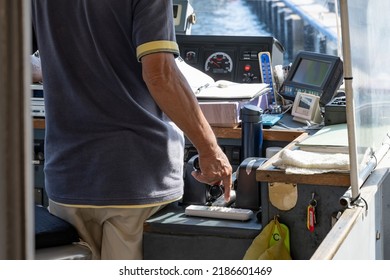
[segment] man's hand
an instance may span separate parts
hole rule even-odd
[[[191,172],[193,177],[200,182],[211,185],[222,185],[224,188],[224,193],[225,201],[230,201],[230,191],[232,187],[232,168],[226,156],[220,148],[218,147],[214,153],[203,154],[199,153],[199,164],[200,170]]]

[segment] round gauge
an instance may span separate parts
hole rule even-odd
[[[185,60],[189,62],[196,62],[197,58],[197,56],[195,52],[193,51],[188,51],[185,55]]]
[[[227,53],[223,52],[215,52],[210,55],[206,60],[205,65],[205,70],[206,72],[210,72],[214,74],[223,74],[232,72],[233,67],[233,63],[232,59]]]

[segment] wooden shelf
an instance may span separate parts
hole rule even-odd
[[[350,185],[350,176],[349,172],[345,173],[339,173],[335,172],[319,174],[304,175],[302,174],[286,174],[284,170],[278,169],[273,166],[273,163],[278,159],[281,152],[279,152],[257,169],[256,174],[256,180],[262,182],[270,182],[268,183],[279,182],[296,184],[307,184],[349,187]],[[283,149],[288,149],[292,150],[296,148],[295,144],[307,137],[308,137],[308,133],[303,133],[294,140],[288,145]]]
[[[42,118],[33,118],[33,128],[36,129],[45,129],[45,120]]]
[[[263,129],[263,139],[270,141],[280,141],[291,142],[303,133],[301,131],[268,129]],[[217,138],[241,139],[241,128],[212,127],[213,130]],[[33,118],[33,129],[45,129],[45,118]]]
[[[287,130],[267,129],[263,129],[263,139],[269,141],[280,141],[291,142],[293,141],[303,133],[302,131],[294,130]],[[217,139],[218,138],[241,139],[241,128],[212,127],[213,130],[216,135]]]

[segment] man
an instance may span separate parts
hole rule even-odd
[[[52,213],[72,223],[78,230],[81,237],[91,248],[94,259],[142,259],[142,233],[144,221],[166,204],[180,199],[183,193],[183,131],[197,149],[201,172],[193,172],[194,178],[205,183],[222,183],[225,187],[225,199],[229,200],[232,168],[221,149],[186,80],[176,65],[175,58],[179,53],[175,39],[171,0],[32,0],[32,17],[41,59],[44,85],[46,113],[45,159],[45,186],[50,200],[49,208]]]

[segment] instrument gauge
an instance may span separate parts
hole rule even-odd
[[[197,61],[197,55],[195,51],[188,51],[185,55],[185,60],[189,62],[193,63]]]
[[[231,73],[233,69],[233,61],[232,59],[227,53],[223,52],[214,52],[206,59],[205,64],[205,72],[209,72],[215,74],[222,74]]]

